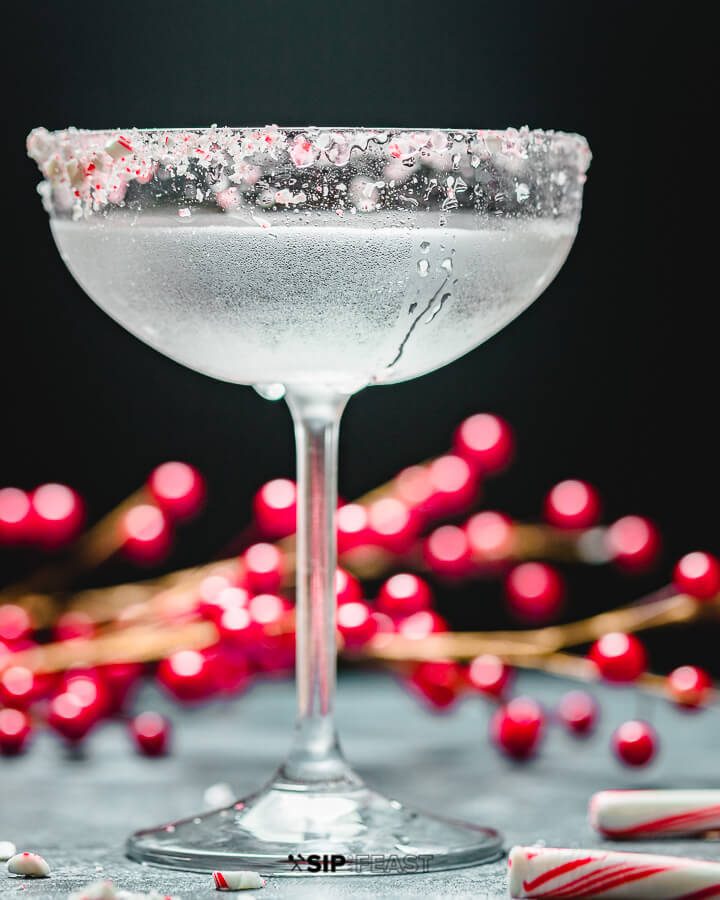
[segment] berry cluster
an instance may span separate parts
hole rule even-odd
[[[602,503],[595,487],[573,478],[554,485],[543,501],[544,525],[520,525],[501,512],[476,509],[484,479],[507,468],[516,444],[509,425],[494,415],[480,413],[465,420],[456,431],[452,452],[404,470],[367,500],[340,504],[336,520],[340,564],[335,579],[338,643],[347,654],[357,656],[397,638],[408,646],[408,660],[431,635],[448,631],[448,624],[434,607],[434,593],[426,578],[405,569],[418,568],[443,584],[474,577],[501,577],[508,612],[519,622],[542,626],[560,616],[568,597],[559,569],[534,557],[530,547],[558,548],[581,561],[614,562],[622,571],[641,571],[656,562],[660,546],[659,532],[649,520],[630,514],[605,527],[599,525]],[[239,559],[218,566],[178,597],[156,603],[152,613],[168,624],[201,623],[215,638],[174,652],[151,664],[113,663],[91,667],[80,665],[55,674],[34,670],[23,653],[46,639],[20,601],[0,604],[0,753],[22,753],[37,726],[43,724],[76,746],[105,718],[123,717],[138,751],[152,756],[168,752],[171,725],[159,714],[147,711],[129,719],[128,709],[141,677],[152,677],[166,694],[183,704],[239,695],[257,678],[286,674],[293,668],[295,615],[292,593],[297,494],[295,482],[280,477],[262,486],[253,500],[253,525],[242,534]],[[483,696],[495,705],[490,725],[491,743],[514,760],[528,759],[537,752],[549,726],[555,722],[577,737],[592,735],[600,713],[596,700],[585,691],[572,691],[549,713],[533,698],[513,695],[514,670],[499,657],[484,653],[464,665],[454,659],[428,659],[408,665],[403,682],[432,711],[450,711],[463,696]],[[154,469],[144,487],[83,537],[84,545],[122,553],[138,564],[157,563],[169,552],[175,525],[199,512],[206,492],[203,476],[187,463],[167,462]],[[32,544],[52,551],[71,544],[82,526],[85,505],[77,493],[61,484],[47,484],[28,494],[16,488],[0,489],[0,545]],[[586,663],[598,678],[614,684],[636,682],[647,671],[647,652],[635,634],[611,633],[599,637],[589,650]],[[674,588],[697,604],[713,603],[720,594],[720,562],[708,553],[694,552],[682,557],[673,573]],[[655,756],[659,739],[648,722],[624,722],[612,735],[612,749],[628,765],[644,765]],[[708,702],[714,689],[708,673],[687,664],[667,677],[666,694],[681,709],[698,709]],[[98,634],[101,624],[80,607],[59,615],[49,638],[79,649]],[[350,572],[366,559],[376,559],[385,578],[368,599],[366,585]],[[114,624],[121,627],[136,614],[132,607],[120,613]]]

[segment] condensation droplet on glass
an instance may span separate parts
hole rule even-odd
[[[517,185],[515,190],[516,196],[518,202],[523,202],[528,199],[530,195],[530,191],[529,187],[526,183],[522,182]]]
[[[422,241],[419,247],[419,248],[421,252],[425,254],[429,251],[430,247],[430,242],[426,241]]]
[[[440,263],[441,267],[449,273],[451,273],[453,268],[453,263],[451,258],[447,257]]]
[[[429,271],[430,265],[427,259],[422,259],[417,262],[417,267],[420,277],[426,277]]]
[[[473,153],[470,160],[470,164],[472,168],[476,168],[480,165],[480,160],[478,156],[474,154]]]
[[[266,383],[262,384],[254,385],[256,392],[262,397],[267,400],[277,401],[283,398],[285,394],[285,386],[280,383]]]
[[[434,301],[430,308],[428,316],[425,320],[425,324],[431,324],[443,308],[447,300],[452,296],[449,292],[442,295],[440,299]]]
[[[453,154],[451,159],[453,168],[455,169],[459,168],[460,164],[461,158],[460,154],[456,153],[457,154]]]

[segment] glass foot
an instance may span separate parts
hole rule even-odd
[[[342,876],[420,873],[468,866],[495,860],[502,854],[501,836],[494,830],[421,813],[373,791],[352,778],[332,786],[316,787],[276,780],[261,791],[227,808],[153,829],[137,832],[127,840],[127,855],[134,860],[177,869],[202,872],[216,870],[255,870],[264,874],[296,876],[314,874]]]

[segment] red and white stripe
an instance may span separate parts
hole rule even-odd
[[[509,891],[513,898],[613,898],[625,900],[704,900],[708,898],[720,898],[720,863],[676,857],[608,851],[529,847],[513,847],[509,859]]]
[[[646,790],[606,791],[595,794],[590,800],[589,815],[590,821],[594,828],[607,837],[618,839],[642,836],[660,836],[674,834],[694,834],[720,829],[720,790]]]
[[[250,871],[214,871],[212,874],[216,890],[233,891],[265,887],[266,882],[258,873]]]

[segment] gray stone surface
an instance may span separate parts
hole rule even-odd
[[[720,714],[716,708],[697,715],[679,713],[663,702],[640,697],[631,689],[597,688],[604,714],[598,735],[590,741],[575,741],[553,728],[537,761],[515,766],[492,751],[485,740],[490,709],[481,699],[469,698],[455,711],[441,717],[424,712],[391,678],[381,674],[351,673],[340,677],[338,717],[347,756],[370,784],[418,807],[502,829],[507,844],[543,842],[550,846],[605,846],[586,824],[587,799],[595,790],[634,787],[720,787]],[[187,899],[217,896],[208,876],[179,873],[137,865],[123,858],[123,840],[130,831],[201,811],[205,787],[220,781],[228,781],[241,796],[267,780],[286,749],[294,715],[294,692],[290,683],[268,681],[235,702],[190,710],[170,710],[176,726],[174,754],[158,761],[134,755],[119,723],[107,724],[89,739],[85,760],[68,759],[58,742],[43,734],[24,758],[0,760],[0,838],[40,853],[52,864],[52,878],[40,881],[13,879],[0,872],[0,897],[57,900],[97,877],[109,877],[119,886],[138,891],[154,888]],[[257,895],[263,898],[423,897],[444,898],[498,898],[506,896],[505,860],[485,866],[438,874],[338,879],[311,875],[301,879],[275,878]],[[663,736],[663,753],[656,763],[641,771],[623,770],[611,757],[607,743],[613,727],[626,718],[650,718]],[[720,859],[720,842],[674,841],[624,843],[625,848]],[[550,706],[570,685],[562,680],[525,673],[518,687]],[[157,709],[164,703],[148,688],[138,706]]]

